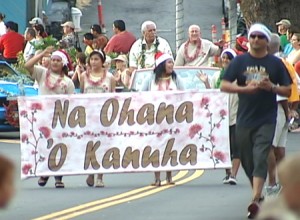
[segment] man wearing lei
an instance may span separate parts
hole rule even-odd
[[[189,38],[186,42],[181,45],[178,51],[175,62],[175,66],[208,66],[208,61],[210,57],[220,55],[220,54],[222,50],[221,46],[218,46],[211,42],[211,41],[204,39],[201,38],[201,34],[200,27],[197,25],[191,25],[189,28]]]
[[[154,22],[150,21],[146,21],[142,24],[141,29],[141,31],[143,36],[142,38],[137,40],[132,46],[129,55],[129,66],[132,73],[135,69],[150,68],[154,67],[155,63],[155,53],[160,52],[168,54],[173,57],[171,49],[169,44],[166,40],[162,38],[157,36],[156,31],[156,25]]]

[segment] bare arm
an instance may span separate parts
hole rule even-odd
[[[34,67],[35,64],[38,63],[38,62],[41,58],[47,54],[51,53],[53,51],[53,47],[49,47],[47,48],[39,54],[36,55],[25,63],[25,68],[29,71],[30,75],[33,75]]]

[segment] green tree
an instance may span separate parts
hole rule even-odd
[[[299,0],[241,0],[241,9],[245,18],[247,25],[248,26],[255,22],[259,22],[263,23],[273,30],[273,32],[277,32],[276,23],[282,19],[289,19],[293,26],[300,29],[299,13],[300,11],[300,4]]]

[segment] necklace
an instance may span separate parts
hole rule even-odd
[[[197,48],[195,54],[191,57],[190,55],[189,57],[188,51],[188,47],[190,43],[190,40],[187,41],[184,46],[184,53],[185,59],[189,62],[191,62],[195,60],[199,55],[201,51],[201,40],[200,37],[197,41]]]
[[[48,68],[46,75],[46,79],[45,84],[48,89],[53,91],[54,90],[59,86],[60,86],[61,81],[64,79],[64,76],[60,76],[59,79],[58,78],[54,84],[51,84],[50,79],[51,74],[49,69]]]
[[[143,40],[141,40],[142,45],[141,58],[140,62],[141,68],[145,68],[145,63],[146,55],[145,57],[146,48],[146,44],[143,44]],[[154,45],[155,46],[154,55],[155,57],[155,55],[158,51],[159,42],[158,37],[157,35],[156,37],[156,41]]]
[[[161,78],[158,83],[158,90],[161,91],[168,91],[170,86],[171,77],[167,77],[165,78]],[[163,84],[164,82],[165,86],[164,88]]]
[[[104,71],[103,77],[100,77],[100,79],[96,81],[93,81],[91,78],[91,76],[90,71],[87,71],[86,74],[86,76],[88,83],[92,85],[93,86],[100,86],[104,81],[106,77],[106,71]]]

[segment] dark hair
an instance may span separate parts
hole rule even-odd
[[[81,52],[80,52],[76,54],[76,59],[80,59],[79,60],[80,63],[86,64],[86,58],[87,58],[85,54]]]
[[[5,14],[1,13],[0,14],[0,18],[1,20],[5,19]]]
[[[91,27],[92,30],[97,32],[98,34],[102,34],[102,30],[100,25],[96,24],[93,24]]]
[[[69,69],[67,65],[64,65],[62,69],[62,71],[64,74],[64,75],[69,77],[68,73],[69,71]]]
[[[121,31],[125,31],[126,29],[125,22],[122,20],[115,20],[113,23],[115,28]]]
[[[31,36],[35,38],[36,36],[36,31],[32,28],[30,27],[26,29],[26,32],[30,34]]]
[[[154,68],[155,78],[155,83],[157,84],[159,82],[160,78],[162,78],[163,73],[165,73],[166,69],[166,61],[164,61]],[[171,74],[172,79],[175,80],[176,80],[177,77],[175,72],[173,69],[173,72]]]
[[[86,33],[82,36],[87,40],[93,40],[94,38],[93,34],[89,33]]]
[[[42,35],[45,31],[44,27],[42,26],[44,25],[39,24],[35,24],[33,27],[39,34],[41,37]]]
[[[16,32],[18,32],[18,24],[12,21],[9,21],[5,23],[5,26],[10,29]]]
[[[100,58],[103,64],[105,63],[106,59],[106,55],[101,49],[101,52],[97,50],[94,50],[94,51],[90,53],[89,58],[90,58],[94,55],[98,55]]]

